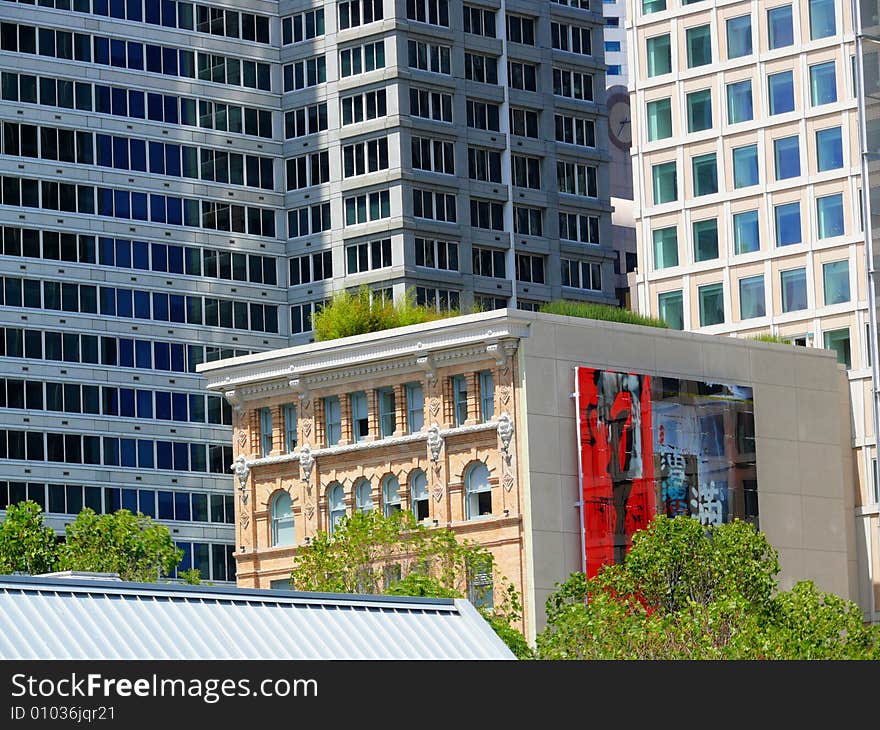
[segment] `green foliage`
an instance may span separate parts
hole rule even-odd
[[[770,343],[791,345],[791,341],[788,339],[781,336],[767,333],[763,333],[746,338],[756,341]]]
[[[184,584],[193,585],[201,585],[202,583],[199,569],[192,569],[184,571],[179,571],[178,576]]]
[[[19,572],[33,575],[53,571],[57,563],[57,542],[54,530],[43,525],[43,515],[41,507],[32,500],[10,505],[6,508],[6,517],[0,525],[0,574]]]
[[[835,595],[821,592],[810,582],[798,583],[792,590],[774,594],[779,567],[777,553],[762,534],[742,521],[706,528],[689,517],[657,518],[635,536],[625,565],[604,567],[591,581],[578,572],[569,577],[547,600],[548,627],[537,638],[537,656],[544,659],[859,659],[880,657],[880,628],[865,626],[858,606]]]
[[[309,544],[298,549],[291,577],[293,587],[298,590],[328,592],[454,598],[468,595],[469,576],[475,573],[487,573],[493,576],[495,590],[502,598],[491,611],[480,611],[517,656],[532,656],[529,648],[516,626],[522,618],[519,595],[507,579],[498,572],[492,554],[488,549],[467,540],[459,541],[454,532],[445,528],[428,528],[417,522],[410,512],[398,511],[387,517],[374,510],[365,513],[356,512],[336,525],[333,536],[319,532]]]
[[[379,296],[371,298],[370,291],[366,286],[362,286],[355,292],[344,291],[334,294],[329,304],[314,314],[313,323],[316,341],[323,341],[431,321],[455,315],[459,312],[439,312],[433,309],[416,304],[412,290],[408,290],[404,298],[394,303]]]
[[[164,575],[170,574],[179,563],[183,554],[174,544],[167,527],[154,523],[152,519],[141,514],[134,515],[127,510],[120,510],[112,514],[98,515],[92,510],[86,507],[66,529],[66,540],[59,550],[61,569],[118,573],[124,581],[157,582]]]
[[[539,311],[545,313],[631,324],[661,328],[668,328],[668,324],[663,320],[642,315],[623,308],[595,303],[558,300],[542,305]]]

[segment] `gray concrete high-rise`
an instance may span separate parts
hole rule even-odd
[[[411,287],[419,301],[439,307],[534,307],[553,298],[614,302],[601,3],[429,0],[257,1],[210,5],[172,0],[5,0],[0,3],[0,223],[2,227],[0,338],[0,509],[29,497],[41,503],[58,530],[82,508],[139,510],[168,524],[186,554],[181,568],[195,567],[215,582],[234,578],[230,431],[231,405],[202,389],[194,368],[199,362],[310,341],[312,314],[334,291],[364,285],[399,298]]]

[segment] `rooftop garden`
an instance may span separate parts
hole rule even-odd
[[[330,302],[313,316],[313,324],[316,341],[324,341],[438,320],[482,310],[475,308],[465,311],[454,310],[446,312],[440,312],[432,308],[416,304],[412,290],[408,290],[405,298],[392,302],[380,296],[372,296],[367,286],[354,291],[345,291],[334,294]],[[639,315],[628,310],[606,305],[561,300],[544,304],[539,311],[554,314],[663,328],[669,327],[664,321]]]

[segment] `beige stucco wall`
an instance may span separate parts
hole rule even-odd
[[[759,526],[780,553],[780,588],[788,588],[798,580],[813,579],[821,588],[858,601],[859,584],[853,521],[854,495],[848,382],[844,370],[829,351],[552,316],[522,314],[536,318],[520,350],[526,428],[523,459],[528,478],[525,493],[529,562],[533,568],[534,602],[541,608],[556,583],[582,567],[577,444],[574,366],[581,365],[674,377],[752,386],[754,394],[759,512]]]

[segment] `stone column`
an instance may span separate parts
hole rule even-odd
[[[352,443],[353,437],[353,429],[351,403],[350,397],[346,394],[340,394],[341,432],[341,437],[337,445],[347,445]]]
[[[398,384],[393,387],[395,411],[395,425],[394,436],[400,436],[408,433],[408,425],[406,395],[406,388],[403,384]]]
[[[478,390],[478,378],[476,372],[465,373],[465,379],[467,391],[467,418],[464,425],[470,425],[480,423],[480,402]]]
[[[368,410],[368,433],[364,441],[373,441],[380,438],[379,415],[379,402],[378,393],[375,388],[371,388],[366,391]]]
[[[284,453],[284,441],[285,425],[283,422],[283,410],[280,404],[275,404],[270,407],[270,411],[273,431],[272,436],[272,449],[271,454],[276,455]]]

